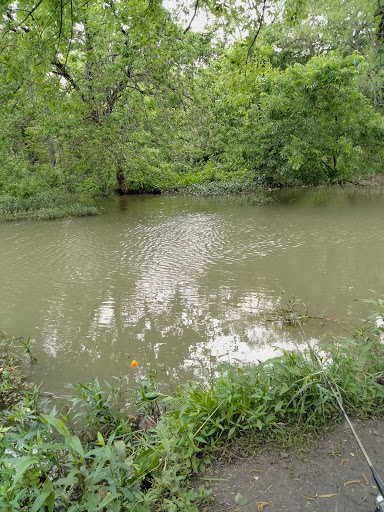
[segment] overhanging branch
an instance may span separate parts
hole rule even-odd
[[[199,4],[199,0],[196,0],[193,16],[192,17],[189,24],[184,31],[184,35],[185,34],[189,31],[191,27],[193,22],[196,15]]]

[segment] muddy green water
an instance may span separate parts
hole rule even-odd
[[[37,365],[25,365],[30,376],[47,390],[62,393],[66,382],[85,382],[96,377],[109,380],[118,375],[139,376],[156,369],[161,381],[171,386],[192,377],[205,376],[219,359],[252,362],[275,355],[275,347],[293,347],[301,339],[296,329],[266,321],[282,303],[281,289],[307,303],[315,315],[328,315],[356,326],[369,308],[352,300],[372,296],[370,289],[380,294],[384,292],[384,232],[383,228],[384,194],[367,190],[319,189],[275,192],[276,203],[259,206],[244,198],[226,200],[177,197],[123,197],[105,204],[105,213],[100,217],[41,222],[0,223],[0,330],[11,336],[30,336]],[[312,322],[307,327],[309,334],[318,339],[338,330],[334,325]],[[135,370],[129,365],[133,358],[140,364]]]

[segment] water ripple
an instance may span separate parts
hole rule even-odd
[[[265,314],[279,307],[281,288],[311,304],[319,312],[343,318],[350,313],[352,299],[365,296],[371,288],[379,290],[384,287],[381,257],[384,247],[384,235],[381,230],[383,200],[378,197],[369,202],[339,202],[331,208],[289,202],[259,207],[250,205],[181,198],[137,198],[127,201],[123,209],[99,217],[48,222],[24,222],[0,225],[0,329],[16,336],[33,336],[39,364],[35,369],[37,382],[43,374],[47,386],[56,389],[69,380],[84,380],[98,375],[105,378],[129,371],[129,358],[136,357],[147,368],[172,368],[172,374],[186,377],[194,374],[203,356],[215,357],[224,352],[248,361],[271,353],[271,346],[280,341],[287,347],[295,340],[292,332],[275,331],[271,325],[259,325]]]

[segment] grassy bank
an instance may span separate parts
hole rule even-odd
[[[94,215],[100,212],[94,204],[94,196],[83,196],[66,193],[58,189],[48,189],[26,197],[21,197],[5,194],[0,196],[0,221],[25,220],[44,220]],[[245,172],[238,172],[228,176],[212,173],[201,173],[189,173],[175,181],[174,185],[165,184],[161,187],[156,188],[156,193],[171,194],[179,194],[197,197],[221,198],[228,201],[242,197],[248,204],[263,205],[273,201],[272,197],[267,193],[271,190],[265,181],[256,182],[248,177]],[[355,186],[379,190],[383,188],[384,181],[382,174],[377,176],[363,177],[352,183],[345,183],[350,187]],[[287,188],[292,188],[303,185],[297,184],[290,184]],[[143,189],[142,193],[147,193],[147,189]],[[109,194],[116,194],[115,190]]]
[[[6,195],[0,196],[0,221],[23,220],[28,219],[43,220],[92,215],[96,215],[98,212],[97,208],[86,202],[81,197],[54,191],[48,191],[39,193],[29,197],[17,197]]]
[[[204,472],[216,452],[240,437],[249,439],[255,444],[272,439],[286,443],[291,431],[310,432],[338,421],[341,415],[312,352],[284,351],[277,357],[248,368],[226,365],[219,368],[216,377],[206,384],[192,382],[182,386],[170,395],[161,394],[152,379],[140,382],[135,403],[137,416],[129,416],[123,407],[128,395],[121,379],[114,385],[101,386],[97,380],[86,385],[70,386],[73,396],[68,402],[68,414],[58,414],[56,407],[42,413],[38,388],[26,393],[12,406],[8,403],[0,418],[0,465],[2,476],[0,487],[0,511],[116,511],[127,510],[140,512],[157,511],[195,511],[211,498],[204,488],[195,489],[191,483],[193,475]],[[384,348],[380,340],[384,328],[376,327],[377,317],[383,319],[383,301],[378,301],[380,312],[374,314],[366,325],[349,339],[344,338],[322,348],[320,354],[327,375],[339,393],[348,412],[358,416],[382,415],[384,411]],[[3,357],[1,389],[5,390],[13,372],[7,370],[8,361]]]

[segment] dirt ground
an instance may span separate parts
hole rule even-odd
[[[378,493],[369,468],[345,421],[320,438],[313,441],[312,446],[308,446],[305,453],[298,454],[293,449],[283,450],[265,446],[258,450],[257,455],[244,458],[237,455],[228,453],[210,469],[201,482],[212,488],[214,503],[207,508],[208,512],[253,512],[257,511],[272,512],[282,511],[287,512],[302,511],[315,512],[375,512],[374,499]],[[384,420],[369,420],[365,421],[353,420],[353,424],[375,468],[384,481]]]

